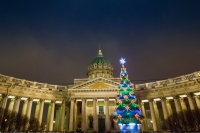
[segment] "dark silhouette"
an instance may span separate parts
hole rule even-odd
[[[0,129],[0,131],[3,132],[17,132],[30,130],[35,131],[40,131],[41,128],[40,127],[39,123],[37,119],[28,119],[26,115],[22,115],[21,113],[17,113],[12,111],[10,111],[6,109],[0,108],[0,126],[1,124]],[[28,129],[26,129],[26,127],[28,124]]]
[[[165,124],[163,125],[163,129],[170,131],[180,132],[189,131],[200,131],[200,109],[195,109],[197,110],[190,110],[184,111],[178,114],[174,112],[171,116],[167,117],[169,118],[165,120]]]
[[[89,127],[92,128],[93,128],[93,116],[91,114],[88,116],[89,122]]]

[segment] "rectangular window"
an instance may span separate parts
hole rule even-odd
[[[104,114],[104,106],[99,106],[99,114]]]

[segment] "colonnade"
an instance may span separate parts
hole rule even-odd
[[[55,105],[57,104],[55,100],[49,100],[48,110],[47,114],[46,129],[48,131],[55,131],[53,130],[61,131],[65,131],[63,130],[70,131],[75,131],[77,128],[77,99],[71,97],[70,102],[70,106],[67,105],[65,100],[64,100],[60,103],[60,109],[59,107],[60,112],[58,126],[55,130],[55,121],[56,121],[54,117],[55,115]],[[5,109],[7,105],[8,110],[12,112],[18,113],[20,104],[23,99],[23,104],[21,109],[21,113],[22,115],[26,115],[26,117],[30,119],[31,118],[31,114],[35,111],[34,116],[34,118],[38,119],[40,126],[42,123],[42,119],[44,114],[43,109],[44,111],[44,107],[45,99],[37,99],[37,101],[33,98],[27,98],[25,99],[19,96],[16,96],[12,98],[8,97],[8,95],[2,94],[1,96],[1,100],[0,107]],[[86,108],[87,104],[87,98],[82,98],[80,102],[82,107],[81,110],[81,129],[82,131],[86,131],[88,127],[86,123],[87,119],[87,112]],[[103,99],[105,107],[104,109],[105,113],[103,114],[103,118],[105,118],[105,129],[106,131],[110,131],[111,127],[110,117],[109,106],[109,98],[105,98]],[[98,113],[97,108],[98,98],[94,98],[92,99],[93,103],[92,107],[93,115],[93,131],[98,131]],[[36,107],[32,109],[33,102],[36,101]],[[24,131],[25,130],[27,130],[29,125],[25,125]]]
[[[71,98],[70,101],[70,118],[69,127],[69,131],[73,131],[76,130],[77,126],[76,128],[77,120],[76,122],[77,115],[76,117],[77,113],[76,114],[77,110],[77,99],[73,98]],[[87,115],[86,115],[87,113],[86,112],[87,98],[82,98],[81,101],[81,129],[82,131],[86,131],[87,129],[86,121]],[[98,127],[98,119],[97,106],[98,98],[94,98],[92,99],[93,101],[93,107],[92,105],[93,109],[92,109],[93,111],[93,131],[97,131],[99,130]],[[111,125],[110,121],[109,104],[109,98],[104,98],[105,106],[105,129],[106,131],[110,131]]]
[[[195,95],[192,93],[188,93],[188,94],[183,96],[179,95],[175,95],[171,97],[166,97],[154,98],[146,100],[142,100],[141,103],[142,114],[146,117],[146,109],[144,105],[145,101],[149,103],[150,113],[154,131],[158,131],[161,130],[159,118],[159,114],[158,110],[157,103],[160,102],[162,108],[163,116],[165,120],[171,115],[172,115],[173,110],[169,100],[173,100],[175,106],[175,110],[178,114],[179,113],[188,109],[195,110],[196,108],[200,109],[200,95]],[[79,100],[75,98],[71,98],[70,101],[70,107],[66,106],[66,101],[64,100],[60,101],[60,109],[59,122],[57,130],[62,131],[66,130],[73,131],[77,129],[77,100]],[[20,104],[20,102],[23,98],[19,96],[17,96],[8,100],[8,95],[4,94],[1,95],[1,100],[0,107],[2,108],[6,108],[6,104],[8,106],[8,110],[14,112],[18,113]],[[54,116],[55,110],[55,105],[57,104],[55,100],[51,100],[48,106],[47,122],[46,124],[47,126],[46,130],[51,131],[56,130],[54,129],[53,129],[55,122]],[[87,118],[87,112],[86,108],[87,104],[87,98],[82,98],[81,100],[79,99],[81,103],[82,108],[81,109],[81,130],[83,131],[87,130],[86,120]],[[39,123],[41,124],[42,122],[44,106],[45,99],[37,99],[36,108],[35,108],[34,118],[38,119]],[[28,98],[24,100],[21,113],[29,118],[31,117],[31,112],[34,111],[32,107],[34,99],[32,98]],[[94,98],[92,99],[93,103],[92,107],[93,113],[93,131],[98,131],[98,117],[97,108],[98,98]],[[111,125],[110,121],[109,102],[109,98],[104,98],[105,112],[105,129],[106,131],[110,131]],[[148,132],[147,121],[144,121],[143,128],[146,132],[147,130]],[[187,97],[189,107],[187,107],[185,101],[182,99]],[[29,125],[26,125],[25,129],[27,129]],[[70,117],[65,117],[65,116],[69,116]]]
[[[8,100],[8,95],[4,94],[1,95],[1,100],[0,107],[3,109],[5,109],[7,104],[8,104],[8,111],[15,112],[13,113],[18,113],[20,104],[20,102],[22,99],[22,97],[18,96],[13,97],[15,98],[11,98],[9,103],[7,102]],[[48,106],[47,123],[46,122],[47,129],[45,130],[52,131],[53,131],[53,124],[55,123],[54,118],[55,106],[56,102],[55,100],[51,100]],[[21,114],[26,116],[29,120],[31,116],[31,112],[35,110],[32,107],[34,99],[35,98],[27,98],[22,100],[24,100],[22,107],[22,111]],[[35,118],[36,118],[41,126],[42,122],[44,106],[45,99],[37,99],[37,100],[34,117]],[[62,105],[60,107],[61,113],[59,117],[59,125],[57,130],[62,131],[64,130],[64,126],[65,110],[66,107],[65,106],[66,104],[64,99],[60,104]],[[24,131],[25,130],[27,130],[29,125],[25,125]],[[4,118],[1,118],[1,123],[3,119]],[[5,114],[1,114],[2,116]]]
[[[162,97],[153,99],[143,100],[141,102],[141,107],[143,115],[146,117],[146,110],[144,104],[144,102],[149,102],[150,111],[151,117],[151,121],[153,125],[153,129],[154,131],[158,131],[161,130],[159,118],[158,107],[157,109],[157,104],[160,100],[161,103],[163,114],[165,120],[171,115],[173,111],[171,106],[169,102],[169,100],[173,100],[175,107],[175,109],[177,113],[181,113],[181,112],[186,110],[188,108],[192,109],[190,110],[200,109],[200,95],[195,95],[192,93],[188,93],[188,94],[183,96],[183,97],[180,95],[175,95],[171,97]],[[144,121],[143,128],[143,130],[148,131],[147,122],[148,121]],[[185,97],[187,97],[188,103],[189,103],[189,107],[186,107],[186,105],[183,99]]]

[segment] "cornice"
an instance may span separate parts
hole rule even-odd
[[[60,95],[61,96],[68,95],[68,91],[77,92],[107,92],[115,91],[119,90],[117,88],[118,82],[115,81],[110,78],[106,78],[100,77],[93,79],[85,79],[85,82],[83,82],[77,85],[71,86],[73,87],[66,86],[54,85],[52,84],[42,83],[20,79],[3,75],[0,74],[0,87],[9,90],[13,91],[13,89],[24,91],[37,93],[52,94]],[[135,87],[135,93],[139,93],[137,94],[143,93],[143,95],[145,95],[149,93],[157,93],[165,91],[176,90],[187,88],[193,86],[197,87],[196,86],[200,87],[200,71],[198,71],[193,73],[173,78],[148,83],[140,84],[136,84]],[[115,88],[101,88],[97,89],[83,88],[83,87],[96,82],[102,82],[111,84],[115,86],[117,87]],[[80,79],[75,79],[78,80],[82,80]]]
[[[199,88],[200,89],[198,85],[195,81],[190,81],[190,82],[179,84],[172,86],[163,87],[151,89],[141,90],[135,90],[135,92],[136,96],[141,98],[143,98],[141,99],[146,98],[144,99],[149,98],[166,97],[173,96],[171,95],[178,94],[176,95],[186,94],[191,92],[196,93],[194,92],[199,92]]]
[[[89,89],[68,89],[68,92],[107,92],[118,91],[118,88],[101,88],[93,89],[87,88]]]
[[[183,83],[187,83],[186,84],[191,81],[195,81],[195,80],[199,82],[200,84],[200,71],[198,71],[190,74],[189,74],[177,77],[164,80],[157,81],[148,83],[140,84],[136,84],[135,86],[137,91],[138,90],[154,89],[164,88],[174,86],[176,86]]]

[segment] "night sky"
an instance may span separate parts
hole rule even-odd
[[[87,78],[87,69],[92,60],[97,56],[99,44],[105,58],[109,60],[114,67],[115,77],[119,77],[120,67],[119,58],[124,57],[127,62],[125,65],[130,78],[135,83],[141,83],[150,82],[155,80],[171,78],[191,73],[196,71],[200,71],[200,0],[58,0],[0,0],[0,74],[33,81],[45,83],[65,85],[72,84],[74,79],[81,78]]]

